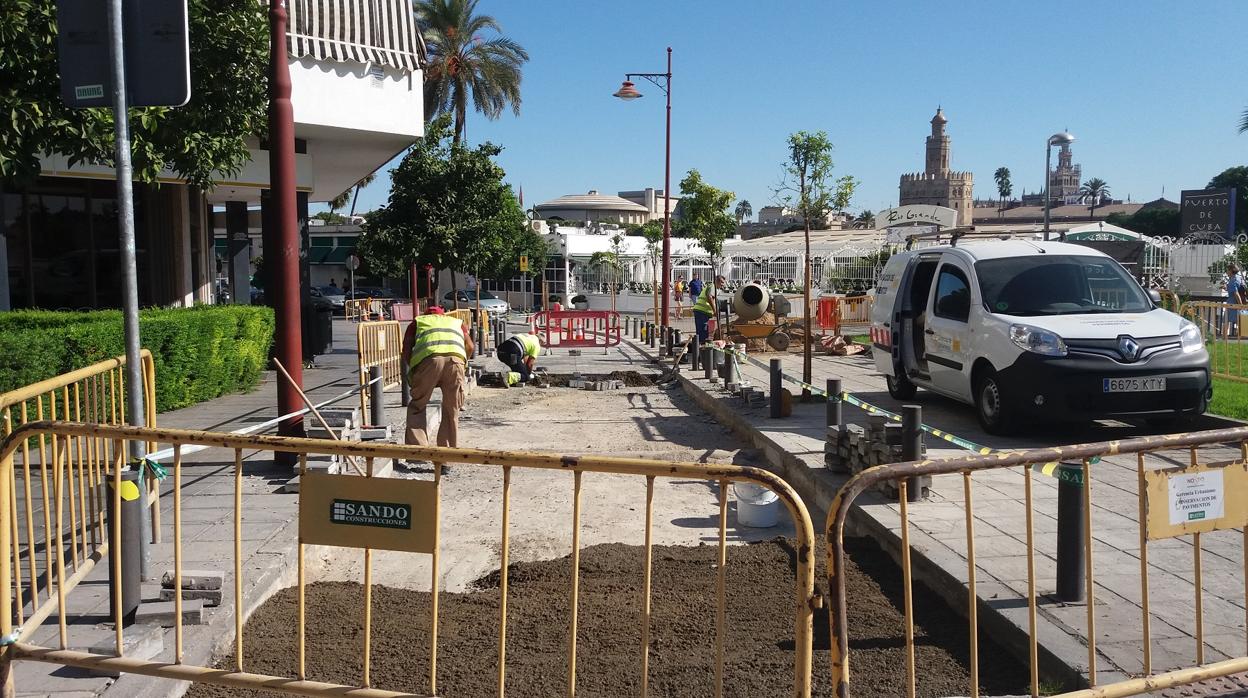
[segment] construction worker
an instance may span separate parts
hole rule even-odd
[[[435,388],[442,390],[442,410],[436,446],[455,447],[457,443],[457,424],[465,393],[464,383],[467,361],[473,354],[475,349],[466,322],[445,315],[441,306],[431,306],[426,314],[418,316],[407,328],[402,347],[402,362],[407,371],[411,397],[408,407],[405,441],[408,445],[431,445],[426,430],[426,408]]]
[[[497,353],[499,359],[511,369],[507,377],[508,386],[528,382],[531,378],[541,347],[540,339],[534,334],[521,333],[512,336],[498,346]]]
[[[716,291],[726,288],[726,279],[722,276],[716,275],[713,284],[707,284],[698,295],[693,308],[696,332],[700,343],[708,342],[708,322],[716,313],[717,304]]]

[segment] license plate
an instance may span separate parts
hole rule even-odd
[[[1166,390],[1166,376],[1156,377],[1114,378],[1103,378],[1103,393],[1142,392],[1161,392]]]

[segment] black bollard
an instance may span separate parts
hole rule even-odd
[[[369,389],[370,426],[381,427],[386,423],[384,409],[384,383],[381,366],[370,366],[369,371]]]
[[[657,326],[653,323],[648,323],[647,333],[648,337],[648,344],[651,349],[656,348],[657,344],[656,332]]]
[[[1059,599],[1065,602],[1083,602],[1085,597],[1084,519],[1083,476],[1082,466],[1061,464],[1058,469],[1057,536],[1057,569],[1056,592]]]
[[[840,379],[827,379],[826,386],[827,395],[826,410],[826,426],[833,427],[843,430],[843,417],[841,395],[842,390]]]
[[[107,500],[107,541],[114,541],[114,526],[120,526],[121,551],[109,550],[109,574],[110,609],[115,607],[117,594],[120,590],[120,604],[123,627],[134,623],[137,610],[142,600],[141,582],[142,554],[140,543],[143,536],[143,515],[142,496],[131,500],[121,499],[121,513],[116,512],[115,504],[114,481],[112,477],[107,477],[107,486],[102,488]],[[123,470],[120,480],[133,482],[141,493],[143,486],[140,470]]]
[[[922,456],[922,411],[920,406],[914,405],[902,405],[902,459],[907,462],[920,460]],[[907,482],[907,501],[916,502],[921,499],[921,488],[917,478],[910,478]]]
[[[713,346],[705,346],[701,348],[702,354],[701,358],[705,380],[710,381],[714,370],[714,352],[715,350]]]
[[[700,371],[701,347],[696,333],[690,336],[690,345],[689,350],[691,371]]]
[[[401,367],[400,376],[400,403],[402,407],[407,407],[411,399],[411,395],[410,386],[408,380],[408,376],[407,367]]]
[[[774,419],[778,419],[782,417],[782,399],[783,384],[782,371],[782,363],[781,359],[775,358],[770,359],[770,417]]]

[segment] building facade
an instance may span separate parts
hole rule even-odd
[[[958,225],[971,225],[973,208],[973,173],[952,170],[950,166],[951,140],[946,131],[947,119],[939,107],[931,122],[931,133],[926,140],[926,163],[923,173],[903,174],[900,179],[899,192],[899,205],[924,204],[946,207],[959,211]]]
[[[288,0],[287,54],[294,110],[297,207],[305,246],[311,246],[306,224],[309,203],[328,201],[397,155],[423,134],[423,42],[408,0]],[[116,191],[113,169],[86,163],[71,164],[60,154],[44,154],[40,178],[21,191],[6,190],[0,194],[0,275],[0,311],[12,308],[80,309],[120,307],[121,292]],[[134,200],[140,305],[173,307],[215,302],[217,285],[229,285],[234,302],[248,303],[254,224],[266,219],[269,182],[269,152],[258,136],[249,140],[251,160],[235,176],[221,177],[210,191],[195,190],[170,170],[160,174],[157,185],[136,185]],[[214,220],[224,223],[228,240],[221,254],[214,239]]]
[[[541,219],[555,219],[572,222],[591,223],[601,222],[627,224],[643,224],[651,220],[653,213],[653,190],[646,190],[650,193],[651,209],[643,204],[618,196],[600,194],[597,190],[591,190],[585,195],[568,195],[536,205],[534,209]],[[662,219],[662,209],[660,204],[658,218]]]

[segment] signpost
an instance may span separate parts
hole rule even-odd
[[[1236,188],[1223,189],[1183,190],[1181,196],[1181,235],[1185,237],[1198,236],[1219,236],[1229,240],[1234,238],[1235,233],[1236,199]]]
[[[353,253],[347,256],[346,265],[349,269],[350,281],[350,297],[353,301],[355,297],[354,274],[360,265],[360,258]]]

